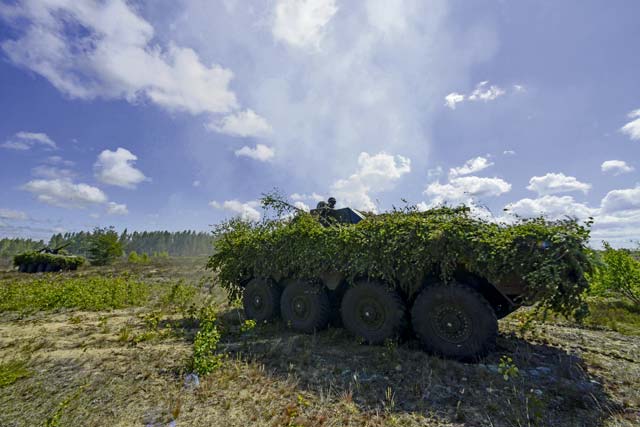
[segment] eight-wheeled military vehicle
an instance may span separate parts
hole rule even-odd
[[[280,225],[266,227],[237,224],[228,228],[227,235],[218,240],[217,251],[211,258],[210,267],[218,270],[219,281],[231,292],[241,293],[246,317],[261,322],[281,317],[287,326],[309,334],[325,327],[336,317],[348,330],[365,342],[376,344],[401,337],[409,324],[425,350],[450,358],[467,359],[483,355],[493,347],[498,331],[497,320],[509,314],[525,301],[526,290],[537,289],[538,297],[562,307],[574,306],[586,285],[582,272],[586,263],[583,256],[584,236],[579,225],[535,221],[517,226],[499,225],[475,220],[453,209],[369,216],[350,208],[335,209],[332,203],[321,202],[310,214],[299,214],[296,218],[305,226],[298,226],[295,219]],[[539,239],[554,239],[553,246]],[[325,227],[313,227],[314,219]],[[445,268],[451,269],[445,279]]]

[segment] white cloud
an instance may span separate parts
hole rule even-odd
[[[628,117],[633,120],[623,126],[620,130],[624,133],[628,135],[632,140],[640,140],[640,108],[629,113]]]
[[[465,94],[456,92],[452,92],[445,96],[445,106],[453,110],[455,109],[457,104],[467,101],[472,102],[483,101],[485,102],[492,101],[508,93],[506,90],[496,85],[489,85],[489,81],[482,81],[476,85],[475,89],[469,94]],[[520,85],[513,85],[513,93],[520,93],[525,91],[524,86]]]
[[[297,201],[310,200],[317,202],[325,200],[325,197],[321,195],[314,192],[311,194],[306,194],[294,193],[290,195],[290,197],[293,201]]]
[[[609,191],[601,201],[601,207],[603,212],[615,212],[635,210],[640,210],[640,185],[639,187],[626,189],[618,189]]]
[[[97,179],[104,183],[127,188],[134,188],[140,183],[149,179],[139,170],[133,166],[138,157],[125,148],[117,148],[116,151],[105,150],[100,153],[94,166],[95,174]]]
[[[485,102],[493,100],[505,94],[506,92],[505,90],[499,87],[494,85],[488,86],[489,81],[484,81],[479,83],[471,94],[468,99],[471,101],[481,100]]]
[[[300,201],[296,201],[295,203],[294,201],[294,206],[304,211],[309,212],[310,210],[310,209],[309,205],[305,204],[305,203]]]
[[[42,145],[49,149],[57,149],[57,145],[47,134],[21,131],[15,134],[13,138],[4,142],[0,147],[8,149],[19,150],[23,151],[31,149],[36,145]]]
[[[100,2],[89,0],[70,0],[50,1],[28,0],[20,4],[6,5],[0,9],[0,16],[14,25],[18,31],[17,38],[5,41],[0,46],[13,63],[40,74],[59,90],[70,97],[88,99],[99,97],[134,101],[146,99],[169,110],[179,110],[191,113],[225,113],[237,108],[236,95],[228,88],[233,72],[214,64],[210,66],[203,64],[195,51],[170,43],[165,49],[156,43],[153,26],[141,17],[123,0]]]
[[[54,166],[44,165],[40,165],[30,169],[33,176],[50,179],[67,178],[73,178],[76,174],[71,169],[63,168],[59,168]]]
[[[503,153],[503,155],[514,155],[517,153],[513,150],[504,150]]]
[[[562,173],[548,173],[543,176],[535,176],[530,179],[527,189],[537,192],[540,196],[566,192],[581,191],[586,194],[591,189],[591,184],[580,182],[575,177],[567,176]]]
[[[429,206],[439,205],[446,203],[454,205],[462,203],[469,204],[473,202],[473,198],[482,197],[495,197],[510,191],[512,185],[498,177],[491,178],[472,176],[464,176],[450,179],[448,183],[442,184],[439,182],[435,182],[428,185],[424,192],[425,195],[433,197]]]
[[[618,175],[634,171],[634,168],[626,163],[625,161],[619,160],[609,160],[602,163],[601,168],[602,172],[607,173],[611,173],[614,175]]]
[[[597,215],[598,209],[591,208],[584,204],[576,202],[571,196],[560,196],[546,195],[535,199],[525,198],[509,204],[505,208],[508,214],[512,214],[523,217],[531,217],[544,216],[551,220],[560,219],[566,217],[576,217],[581,220],[586,220],[588,217]]]
[[[107,206],[107,214],[112,215],[125,215],[129,213],[128,209],[126,205],[127,204],[120,204],[113,202],[109,202]]]
[[[7,220],[27,220],[28,218],[27,214],[24,212],[15,210],[0,208],[0,219]]]
[[[206,125],[207,129],[234,136],[245,137],[263,137],[272,133],[272,128],[264,118],[260,116],[250,109],[244,111],[240,111],[226,116],[219,120],[213,120]]]
[[[51,180],[33,180],[22,186],[22,189],[28,191],[37,196],[37,199],[41,202],[55,206],[69,208],[82,208],[92,204],[102,204],[107,202],[107,197],[103,191],[96,187],[83,183],[76,184],[67,179],[55,179]]]
[[[273,149],[265,145],[261,144],[257,144],[255,148],[245,146],[240,149],[235,151],[235,155],[240,157],[241,156],[252,158],[256,160],[265,162],[271,160],[275,154]]]
[[[457,103],[462,103],[465,99],[465,95],[457,93],[458,92],[452,92],[445,96],[445,105],[451,109],[455,109]]]
[[[318,48],[322,39],[324,28],[338,10],[335,0],[278,0],[275,10],[275,18],[272,29],[273,36],[276,40],[280,40],[298,48],[307,47]]]
[[[478,172],[487,168],[495,164],[491,162],[486,158],[480,156],[467,160],[463,166],[449,169],[449,176],[452,177],[467,175]]]
[[[197,188],[198,187],[202,184],[201,183],[199,180],[195,180],[192,182],[192,186]]]
[[[410,159],[402,156],[395,156],[382,152],[372,156],[363,151],[358,158],[358,171],[348,178],[336,181],[332,186],[332,192],[340,204],[367,211],[377,212],[377,208],[371,198],[369,193],[389,190],[399,178],[411,171]]]
[[[222,203],[216,201],[212,201],[208,204],[213,208],[232,212],[240,217],[244,220],[251,221],[259,221],[261,217],[260,212],[256,208],[260,206],[260,202],[258,201],[241,202],[237,200],[229,200]]]

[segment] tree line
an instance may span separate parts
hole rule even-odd
[[[142,254],[166,253],[172,256],[193,256],[206,255],[212,253],[213,237],[211,233],[188,230],[175,232],[163,231],[128,232],[126,228],[118,237],[118,241],[124,253],[136,252]],[[105,229],[96,229],[92,231],[71,232],[54,234],[48,241],[19,238],[0,238],[0,257],[11,257],[23,252],[38,250],[47,246],[55,248],[68,244],[65,248],[68,253],[87,257],[90,253],[90,249],[95,237],[104,233]]]

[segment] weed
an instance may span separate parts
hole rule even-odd
[[[498,372],[502,375],[505,381],[509,381],[511,379],[517,378],[519,375],[519,370],[513,361],[511,357],[505,356],[501,356],[498,368]]]
[[[194,341],[193,368],[200,375],[206,375],[221,366],[222,360],[222,355],[215,353],[219,341],[221,337],[216,325],[216,312],[214,306],[204,306],[201,310],[199,317],[200,325],[200,329],[197,333]]]
[[[60,427],[60,420],[64,411],[70,404],[74,400],[78,398],[86,386],[86,385],[78,388],[74,393],[67,396],[64,400],[59,403],[56,409],[52,415],[48,417],[45,423],[45,427]]]
[[[240,332],[243,333],[247,333],[253,330],[256,326],[256,321],[252,319],[248,319],[243,322],[243,323],[240,328]]]

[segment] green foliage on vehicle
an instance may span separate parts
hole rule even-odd
[[[48,271],[61,270],[74,270],[85,263],[85,259],[83,257],[60,254],[51,254],[43,252],[37,252],[33,251],[24,253],[14,256],[13,262],[14,266],[19,267],[24,266],[25,271],[35,270],[39,265],[50,266]]]
[[[622,296],[628,299],[635,304],[640,305],[640,261],[632,256],[632,252],[627,249],[613,249],[609,244],[605,242],[604,247],[604,251],[600,253],[600,263],[597,264],[593,272],[591,280],[591,290],[592,294],[606,296]]]
[[[381,280],[411,295],[420,288],[425,277],[433,274],[445,282],[451,281],[457,271],[462,270],[485,278],[493,283],[505,283],[516,280],[526,285],[525,300],[566,315],[584,316],[586,311],[582,296],[589,286],[584,274],[591,269],[590,252],[587,247],[590,223],[582,225],[572,218],[552,222],[541,218],[519,220],[513,224],[496,223],[472,216],[468,207],[442,207],[423,212],[409,208],[372,216],[355,225],[336,224],[328,227],[322,226],[312,214],[304,213],[253,223],[236,218],[220,224],[216,230],[215,252],[208,261],[208,267],[218,272],[218,281],[233,300],[240,296],[243,282],[252,277],[260,277],[313,279],[328,271],[342,272],[350,283],[362,276]]]
[[[106,265],[112,263],[114,260],[123,255],[123,247],[118,234],[113,228],[96,228],[91,236],[89,243],[88,258],[92,265]]]

